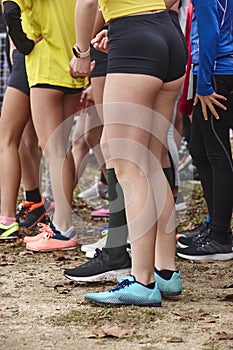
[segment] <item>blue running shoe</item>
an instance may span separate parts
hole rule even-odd
[[[160,276],[154,270],[154,273],[155,279],[162,295],[163,296],[176,296],[181,294],[182,292],[182,284],[180,274],[180,272],[175,270],[172,276],[168,281]],[[124,280],[127,279],[130,281],[134,280],[134,276],[130,275],[128,276],[120,276],[117,278],[117,282],[120,283]]]
[[[155,270],[154,275],[155,273],[155,279],[161,292],[162,296],[173,296],[180,295],[182,292],[182,284],[179,271],[174,271],[172,277],[168,280],[165,279],[158,275]]]
[[[140,283],[136,281],[134,276],[130,276],[132,278],[121,281],[115,288],[105,292],[95,293],[90,293],[86,294],[84,298],[88,301],[92,303],[102,304],[106,305],[116,305],[120,306],[125,305],[150,306],[161,306],[162,300],[160,290],[155,282],[155,288],[151,289]]]

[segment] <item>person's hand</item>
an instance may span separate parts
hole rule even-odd
[[[221,100],[226,101],[227,99],[226,97],[213,92],[213,93],[207,96],[202,96],[198,94],[196,94],[194,101],[194,107],[198,102],[199,99],[202,107],[203,116],[205,120],[208,120],[207,108],[209,108],[209,109],[215,118],[218,119],[220,118],[214,106],[216,105],[217,106],[223,110],[227,110],[227,107],[217,100]]]
[[[83,78],[90,75],[95,66],[95,61],[90,62],[90,56],[89,56],[85,58],[76,58],[75,56],[71,59],[70,64],[70,75],[74,78]]]
[[[80,103],[82,103],[84,108],[86,108],[90,107],[94,105],[92,90],[91,84],[90,86],[89,86],[84,90],[83,91],[80,98]]]
[[[91,43],[95,49],[96,49],[105,53],[108,53],[108,43],[107,30],[103,30],[97,34],[95,38],[92,39]]]
[[[43,39],[43,36],[41,35],[35,39],[34,40],[35,45]]]

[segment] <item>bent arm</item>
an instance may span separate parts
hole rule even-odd
[[[26,34],[23,31],[21,17],[21,12],[20,8],[17,4],[12,1],[8,1],[4,2],[4,14],[8,28],[8,32],[13,42],[16,47],[22,54],[27,55],[31,52],[35,45],[34,40],[28,39]]]

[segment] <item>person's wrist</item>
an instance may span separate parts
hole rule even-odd
[[[78,47],[76,43],[73,47],[73,52],[76,58],[85,58],[89,57],[90,53],[90,47],[84,52],[82,52]]]

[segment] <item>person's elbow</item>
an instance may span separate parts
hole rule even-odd
[[[20,9],[18,5],[13,2],[8,2],[4,3],[4,14],[5,20],[8,26],[9,26],[12,20],[13,19],[17,17],[21,18],[20,17]]]
[[[98,5],[98,1],[96,0],[79,0],[78,2],[78,6],[84,7],[89,10],[91,10],[96,9]]]

